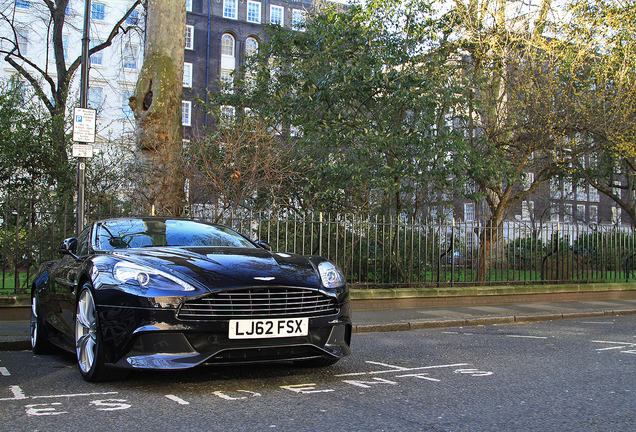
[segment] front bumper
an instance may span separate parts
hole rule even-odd
[[[118,368],[151,369],[183,369],[205,364],[240,364],[323,358],[339,358],[349,355],[352,329],[349,302],[340,305],[339,313],[331,316],[309,317],[308,336],[237,340],[228,338],[229,320],[201,321],[181,321],[176,318],[174,310],[167,309],[102,306],[99,312],[101,337],[108,364]]]

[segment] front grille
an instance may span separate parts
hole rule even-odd
[[[336,314],[338,310],[337,300],[316,290],[282,287],[267,287],[225,291],[213,293],[206,297],[184,302],[180,307],[177,318],[187,320],[196,320],[238,318],[283,317],[322,316]]]

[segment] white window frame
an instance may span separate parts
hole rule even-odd
[[[298,31],[305,31],[306,26],[306,22],[307,12],[301,9],[292,9],[292,29]]]
[[[103,88],[99,87],[88,87],[87,102],[88,108],[96,110],[96,114],[98,117],[102,115],[104,107],[104,92]],[[99,98],[95,98],[95,96],[99,96]]]
[[[592,223],[598,223],[598,206],[594,205],[590,205],[589,210],[589,222]]]
[[[227,127],[235,120],[235,107],[226,105],[222,105],[221,107],[220,105],[220,117],[219,121],[222,126]]]
[[[585,221],[586,206],[583,204],[577,204],[576,209],[576,220],[579,221]]]
[[[221,56],[224,57],[228,57],[235,58],[236,45],[236,41],[234,37],[230,34],[225,32],[222,36],[221,41]],[[224,51],[224,47],[223,43],[224,39],[228,38],[232,40],[232,47],[231,54],[225,53]]]
[[[16,36],[17,40],[16,41],[21,55],[25,57],[28,55],[29,37],[29,31],[24,29],[16,30]]]
[[[558,222],[560,221],[559,208],[557,205],[552,205],[550,208],[550,221],[553,222]]]
[[[270,18],[269,22],[272,24],[280,24],[278,25],[284,26],[284,7],[275,5],[270,5]],[[276,11],[280,13],[280,22],[278,22],[277,18],[275,21],[275,16],[274,11]]]
[[[186,62],[184,62],[183,84],[183,87],[190,88],[192,88],[193,70],[192,63]]]
[[[534,201],[525,201],[525,199],[522,203],[521,215],[521,219],[525,221],[530,221],[534,214]]]
[[[259,48],[259,44],[257,39],[253,37],[249,36],[251,37],[246,38],[245,45],[245,55],[247,56],[251,56],[258,53]],[[256,48],[253,52],[248,51],[248,48],[249,44],[253,41],[254,43]]]
[[[467,222],[473,222],[475,219],[475,203],[464,203],[464,221]]]
[[[130,120],[134,119],[134,114],[129,104],[129,98],[134,95],[134,91],[128,91],[124,90],[122,93],[122,105],[121,118],[126,120]]]
[[[192,0],[186,0],[186,11],[188,12],[192,12]]]
[[[247,22],[260,24],[262,15],[262,11],[261,2],[254,1],[248,0],[247,5],[247,13],[246,18]],[[252,16],[249,15],[252,14]]]
[[[589,191],[589,201],[594,202],[599,202],[600,200],[600,196],[598,190],[595,188],[590,186]]]
[[[232,74],[235,70],[227,69],[221,69],[219,76],[219,80],[224,87],[223,92],[229,94],[233,93],[233,88],[234,78]]]
[[[91,67],[96,66],[103,66],[103,51],[105,50],[101,50],[91,55],[90,56],[90,63]],[[90,43],[90,49],[91,49],[98,45],[102,43],[102,41],[98,40],[91,40]]]
[[[570,222],[570,224],[573,220],[573,208],[572,204],[565,204],[564,207],[564,222]]]
[[[124,69],[133,70],[138,70],[138,49],[136,45],[126,44],[124,47],[122,54],[122,64]],[[127,59],[131,59],[135,61],[134,62],[134,67],[130,67],[133,63],[127,63]]]
[[[223,0],[223,18],[231,19],[236,20],[238,19],[238,0]]]
[[[127,18],[126,20],[126,24],[128,25],[132,25],[134,26],[139,25],[140,21],[141,13],[137,10],[133,10]]]
[[[106,4],[102,3],[92,3],[91,6],[91,20],[102,22],[104,22],[106,18]],[[102,10],[96,10],[95,7],[99,7],[100,6],[104,9]],[[98,15],[98,17],[95,16]]]
[[[182,126],[191,126],[192,124],[192,120],[191,116],[192,110],[192,102],[190,101],[183,100],[182,103]]]
[[[186,25],[185,28],[185,49],[188,50],[193,50],[194,48],[194,26],[192,25]]]

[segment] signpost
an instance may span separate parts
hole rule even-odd
[[[73,156],[78,158],[78,184],[77,207],[76,232],[77,237],[82,230],[84,222],[85,167],[85,157],[92,157],[93,150],[92,145],[95,140],[95,128],[96,110],[87,109],[87,98],[89,79],[89,70],[88,66],[89,56],[89,33],[91,4],[91,0],[85,0],[84,25],[82,43],[81,72],[80,95],[80,108],[75,108],[74,112],[73,133],[73,140],[84,144],[73,144]]]

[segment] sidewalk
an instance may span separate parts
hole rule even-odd
[[[519,323],[526,322],[547,321],[561,319],[612,316],[636,314],[636,299],[554,302],[514,303],[473,306],[416,308],[358,311],[353,311],[354,333],[411,330],[417,329]],[[0,351],[15,350],[30,350],[29,321],[0,321]]]

